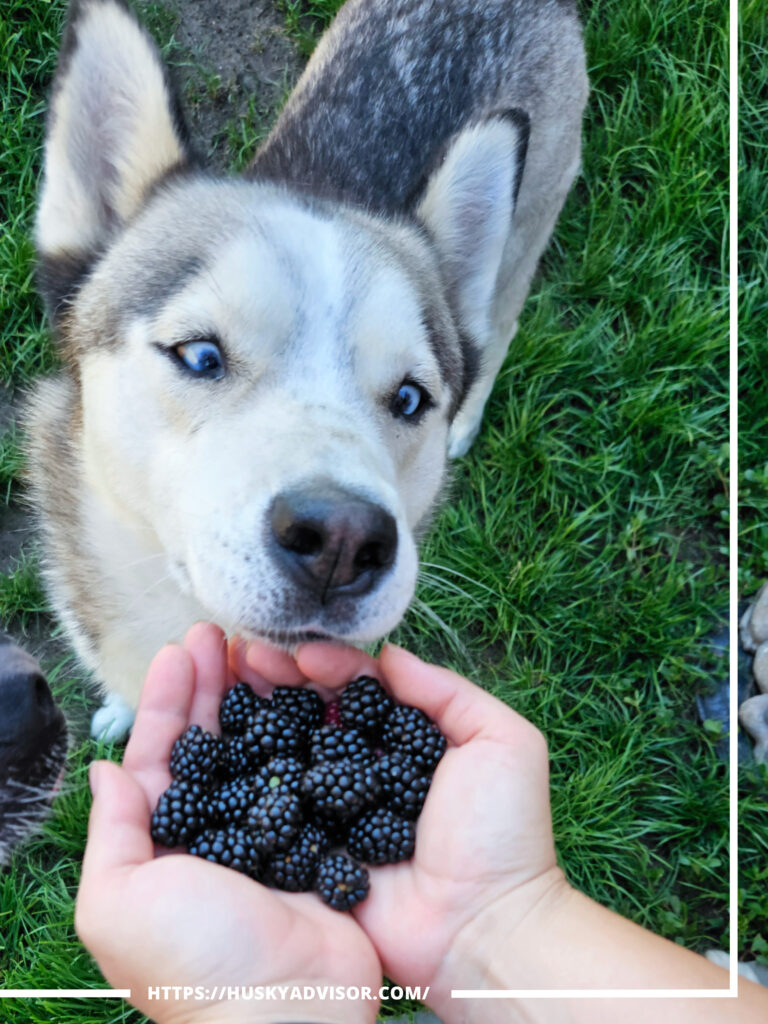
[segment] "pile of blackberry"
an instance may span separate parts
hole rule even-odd
[[[350,683],[335,702],[327,705],[314,690],[277,686],[270,700],[257,696],[246,683],[239,682],[225,695],[219,710],[221,737],[191,725],[174,744],[169,765],[174,780],[160,798],[151,820],[152,838],[165,847],[185,847],[190,853],[237,870],[267,885],[290,892],[315,891],[330,907],[347,911],[367,896],[370,875],[364,865],[394,863],[411,858],[415,845],[415,823],[421,811],[436,766],[445,751],[446,740],[422,710],[394,703],[376,679],[364,676]]]

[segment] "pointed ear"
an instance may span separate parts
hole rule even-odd
[[[71,4],[52,93],[45,150],[43,183],[36,224],[36,243],[41,260],[40,287],[52,316],[86,271],[94,257],[137,212],[154,182],[187,159],[186,131],[156,46],[121,0],[76,0]]]
[[[477,340],[485,340],[505,245],[512,229],[512,219],[524,165],[530,124],[527,114],[516,109],[492,117],[464,129],[453,139],[440,165],[430,177],[416,212],[435,241],[449,293],[453,296],[463,324]]]

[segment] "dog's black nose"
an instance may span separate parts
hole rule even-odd
[[[342,590],[345,595],[360,596],[370,591],[394,561],[397,548],[397,527],[392,515],[375,503],[329,482],[317,482],[278,495],[272,502],[268,515],[273,541],[273,554],[298,584],[310,589],[324,604]]]
[[[59,714],[46,681],[33,658],[13,646],[0,647],[0,759],[4,748],[21,748],[35,741],[57,718]]]

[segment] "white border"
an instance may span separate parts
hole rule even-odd
[[[738,996],[737,934],[738,922],[738,728],[737,724],[738,624],[738,595],[737,578],[738,556],[738,402],[737,379],[738,297],[737,261],[738,245],[738,17],[737,0],[729,0],[729,329],[730,351],[729,382],[730,403],[729,414],[730,440],[729,467],[730,490],[729,497],[730,648],[729,653],[730,684],[729,783],[729,802],[730,890],[729,913],[730,936],[728,989],[680,989],[668,990],[646,989],[478,990],[451,990],[451,999],[570,999],[604,998],[619,999],[696,998],[734,998]],[[79,998],[130,999],[131,991],[106,989],[66,990],[50,989],[0,990],[0,998]]]
[[[480,998],[489,999],[586,999],[602,998],[625,999],[694,998],[735,998],[738,993],[729,989],[695,989],[691,990],[681,989],[666,990],[648,989],[621,989],[615,990],[603,989],[520,990],[451,990],[451,998],[458,999]]]
[[[738,557],[738,400],[737,382],[738,292],[738,42],[739,37],[737,0],[729,0],[729,238],[728,259],[729,281],[729,431],[730,435],[729,458],[729,624],[730,628],[729,661],[730,690],[729,695],[730,730],[729,735],[729,936],[729,987],[721,989],[631,989],[495,990],[451,990],[451,999],[575,999],[600,998],[622,999],[695,998],[738,998],[738,992],[738,750],[738,592],[737,579]]]
[[[738,708],[738,458],[738,297],[738,166],[739,90],[738,67],[739,19],[738,0],[729,0],[729,255],[728,259],[729,281],[729,339],[730,343],[729,406],[729,487],[730,647],[729,651],[730,685],[729,783],[730,817],[729,843],[730,851],[730,906],[729,910],[730,934],[729,963],[730,989],[738,994]]]
[[[131,990],[93,989],[79,990],[53,989],[29,990],[21,989],[15,990],[11,989],[5,990],[0,989],[0,999],[11,998],[99,998],[110,999],[114,998],[129,999],[131,995]]]

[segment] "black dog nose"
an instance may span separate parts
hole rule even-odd
[[[298,584],[311,589],[324,604],[342,589],[345,595],[360,596],[370,591],[394,561],[397,547],[397,528],[393,516],[382,507],[354,493],[329,482],[317,482],[277,495],[267,513],[274,543],[272,553]]]
[[[33,658],[13,645],[0,646],[0,756],[4,747],[22,747],[38,738],[40,734],[56,720],[59,713],[45,678]]]

